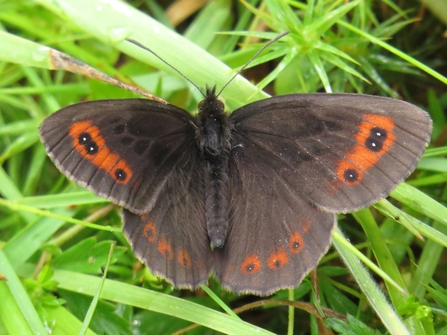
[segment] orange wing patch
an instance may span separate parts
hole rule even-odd
[[[143,230],[143,233],[148,241],[152,243],[155,242],[157,236],[157,232],[155,226],[153,222],[149,220],[150,221],[147,221],[145,226]]]
[[[289,240],[289,249],[292,254],[297,254],[304,248],[305,244],[301,235],[296,231],[295,231]]]
[[[192,266],[191,258],[188,252],[184,250],[182,250],[178,253],[177,260],[179,264],[180,264],[186,268],[188,268]]]
[[[281,268],[289,262],[289,258],[287,253],[284,250],[280,250],[276,252],[271,254],[268,259],[267,265],[270,269],[275,270],[277,270]]]
[[[262,263],[258,256],[254,255],[252,255],[245,258],[241,265],[241,272],[246,275],[253,274],[261,270],[262,266]]]
[[[168,260],[172,260],[174,257],[174,253],[171,244],[164,239],[162,239],[158,241],[158,250],[160,253],[162,255],[168,259]]]
[[[344,158],[338,162],[336,170],[337,179],[347,186],[356,186],[362,181],[365,172],[375,166],[383,155],[388,152],[395,142],[396,138],[395,134],[393,133],[395,125],[394,121],[390,117],[379,115],[367,114],[363,116],[364,121],[359,126],[359,130],[355,136],[356,144],[352,150],[346,154]]]
[[[120,157],[117,153],[113,153],[107,146],[103,137],[98,127],[93,125],[91,120],[75,122],[69,129],[69,133],[72,138],[75,150],[84,158],[90,161],[97,167],[104,170],[119,184],[127,184],[132,176],[132,170],[125,160],[120,158]]]

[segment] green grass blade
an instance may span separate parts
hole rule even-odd
[[[244,335],[261,334],[272,334],[272,333],[224,314],[191,302],[171,296],[130,285],[107,279],[104,285],[101,298],[125,304],[144,309],[166,314],[200,324],[206,327],[228,334]],[[59,283],[59,287],[76,292],[82,292],[90,296],[94,295],[101,280],[100,278],[62,270],[56,270],[53,278]]]

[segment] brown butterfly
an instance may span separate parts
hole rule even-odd
[[[414,170],[430,139],[432,123],[426,112],[406,102],[387,98],[353,94],[297,94],[274,97],[246,105],[227,115],[213,88],[207,88],[205,99],[199,104],[199,113],[195,117],[180,108],[155,101],[138,99],[91,101],[66,107],[48,117],[41,125],[40,135],[49,155],[61,171],[77,183],[123,207],[124,232],[138,257],[144,261],[153,272],[180,288],[194,288],[207,281],[211,272],[228,290],[238,293],[270,294],[278,289],[295,287],[311,269],[315,267],[330,245],[331,233],[336,223],[336,213],[345,213],[369,206],[390,192]]]

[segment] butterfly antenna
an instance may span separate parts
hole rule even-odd
[[[289,34],[289,31],[286,31],[277,36],[264,45],[243,67],[225,84],[216,96],[216,97],[220,96],[221,92],[247,67],[255,58],[269,46],[277,41],[286,35]]]
[[[134,44],[147,51],[151,53],[161,61],[167,65],[174,70],[189,82],[198,89],[199,92],[206,98],[205,94],[202,91],[197,85],[181,72],[176,68],[166,61],[161,57],[153,51],[135,40],[126,38],[127,41]]]
[[[198,89],[201,94],[206,98],[206,96],[198,86],[186,76],[176,68],[166,61],[152,50],[138,42],[132,39],[126,38],[126,42],[127,41],[151,53],[152,54],[165,64],[174,70],[194,86]],[[277,36],[273,39],[267,43],[242,67],[223,87],[216,96],[216,97],[220,96],[221,92],[245,69],[257,56],[269,46],[277,41],[281,38],[289,33],[289,31],[286,31]]]

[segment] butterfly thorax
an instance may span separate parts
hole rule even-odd
[[[231,147],[231,125],[224,111],[224,104],[218,100],[215,91],[215,87],[211,88],[207,87],[206,96],[204,100],[199,104],[199,112],[197,120],[196,137],[197,145],[203,161],[204,171],[204,175],[206,218],[208,233],[212,248],[224,246],[227,231],[229,214],[228,197],[228,163]]]
[[[205,99],[201,101],[199,105],[198,124],[196,132],[196,138],[199,149],[206,159],[212,160],[220,160],[223,156],[227,156],[231,148],[230,140],[231,134],[231,126],[228,121],[228,117],[224,110],[224,104],[215,96],[215,87],[211,89],[207,87],[207,94]]]

